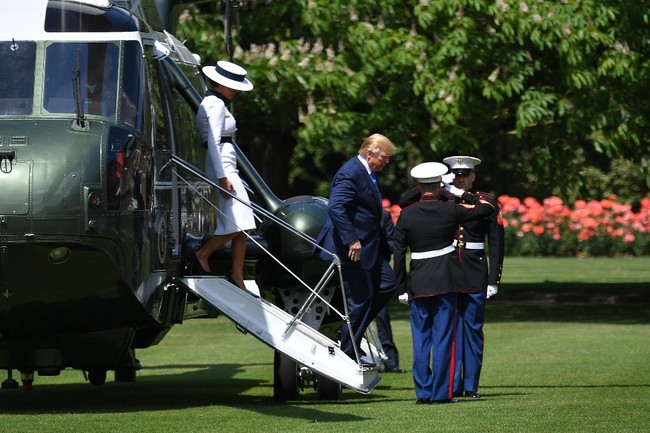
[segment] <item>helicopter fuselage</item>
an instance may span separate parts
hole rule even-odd
[[[146,24],[146,8],[141,10],[143,17],[115,6],[103,8],[76,2],[25,0],[4,9],[0,14],[0,55],[3,65],[0,80],[0,368],[54,374],[67,366],[92,372],[135,367],[131,349],[153,345],[184,315],[185,294],[169,292],[162,282],[180,271],[172,256],[180,249],[180,228],[185,223],[172,217],[173,207],[181,209],[184,198],[171,187],[171,179],[160,177],[159,167],[181,141],[189,148],[195,137],[192,108],[173,104],[182,98],[169,87],[167,74],[158,58],[161,49],[176,56],[174,62],[189,71],[199,87],[196,59],[175,49],[176,41],[160,28]],[[201,155],[188,149],[195,160]]]
[[[126,2],[106,0],[22,0],[0,8],[0,200],[0,369],[20,371],[24,375],[55,375],[67,367],[89,372],[91,383],[103,384],[107,370],[115,370],[116,380],[133,380],[139,365],[134,350],[156,345],[174,325],[186,319],[217,314],[216,309],[169,281],[187,274],[187,258],[214,230],[215,211],[209,200],[217,191],[199,175],[185,179],[169,166],[177,158],[194,167],[202,166],[206,153],[194,121],[205,87],[196,57],[160,24],[160,15],[156,0]],[[314,254],[312,242],[327,218],[327,200],[307,195],[281,201],[269,189],[235,143],[239,171],[249,187],[252,200],[270,214],[260,220],[255,240],[247,250],[248,275],[284,310],[295,314],[306,301],[315,301],[301,320],[317,330],[330,312],[335,289],[327,287],[317,299],[293,278],[297,276],[315,286],[327,265]],[[293,389],[295,362],[276,362],[287,374],[280,375]],[[230,260],[227,249],[212,257],[223,270]],[[287,268],[263,256],[264,249],[287,264]],[[283,221],[295,231],[283,232],[275,223]]]

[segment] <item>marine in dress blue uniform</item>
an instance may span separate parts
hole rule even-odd
[[[483,328],[485,317],[485,303],[487,298],[497,293],[502,273],[504,258],[504,228],[497,199],[491,194],[472,189],[475,178],[475,167],[481,163],[480,159],[469,156],[449,156],[442,161],[449,166],[454,177],[453,185],[471,192],[494,206],[494,212],[486,219],[465,222],[459,225],[455,239],[462,271],[464,273],[467,286],[459,293],[457,313],[456,350],[455,356],[456,362],[454,385],[454,395],[475,398],[480,398],[478,392],[479,380],[482,367],[484,344]],[[462,199],[455,199],[462,204]]]
[[[417,403],[444,403],[455,402],[452,389],[455,364],[453,357],[453,345],[455,340],[457,295],[466,285],[453,242],[458,224],[484,218],[493,212],[493,205],[455,187],[449,186],[451,193],[464,199],[467,204],[458,204],[447,194],[440,190],[441,176],[449,170],[443,163],[432,162],[420,164],[412,169],[411,174],[418,182],[422,194],[419,200],[403,209],[394,230],[394,265],[397,293],[407,292],[410,306],[410,319],[413,341],[413,376]],[[408,248],[411,252],[410,269],[407,276],[406,259]]]
[[[389,301],[394,289],[394,274],[389,262],[390,250],[381,222],[383,210],[380,193],[375,174],[383,169],[389,162],[395,146],[388,138],[380,134],[374,134],[365,139],[359,150],[359,154],[349,160],[338,170],[332,182],[328,205],[328,219],[316,240],[319,246],[337,255],[341,261],[341,265],[350,326],[344,321],[341,331],[340,347],[342,351],[352,358],[356,359],[355,347],[358,349],[367,328],[381,308]],[[325,251],[321,251],[321,259],[332,260]]]

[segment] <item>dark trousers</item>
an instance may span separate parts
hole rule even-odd
[[[389,307],[389,302],[387,302],[379,311],[375,317],[379,341],[385,354],[388,358],[384,363],[385,367],[394,368],[399,367],[399,354],[393,338]],[[394,290],[394,275],[391,267],[382,266],[382,272],[381,291]]]
[[[375,319],[379,341],[385,354],[387,359],[384,363],[386,367],[393,368],[399,367],[399,354],[393,339],[389,308],[389,303],[387,303],[379,312],[376,316]]]
[[[343,279],[350,323],[350,328],[344,320],[341,332],[341,350],[353,359],[356,359],[352,341],[359,347],[367,328],[379,312],[390,300],[394,292],[394,275],[388,261],[380,258],[375,264],[371,270],[364,270],[357,263],[342,267]],[[350,334],[352,329],[352,339]]]

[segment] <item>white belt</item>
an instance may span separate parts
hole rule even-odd
[[[453,244],[441,249],[421,252],[411,252],[411,259],[415,260],[431,258],[438,257],[449,253],[455,250]]]
[[[484,249],[485,245],[483,242],[461,242],[461,248],[475,250],[480,250]],[[453,244],[454,248],[458,245],[458,241],[454,239]]]

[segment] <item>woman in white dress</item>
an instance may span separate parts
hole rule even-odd
[[[212,83],[211,89],[207,91],[197,113],[197,126],[207,150],[205,169],[208,178],[246,203],[250,202],[244,185],[238,174],[236,156],[232,137],[236,130],[236,122],[226,105],[239,91],[251,91],[254,85],[246,78],[246,70],[231,62],[219,61],[216,66],[206,66],[201,70]],[[221,190],[217,195],[217,223],[215,232],[208,242],[197,251],[193,260],[194,264],[199,267],[199,273],[211,273],[209,258],[215,251],[231,240],[232,251],[232,269],[231,278],[240,288],[244,289],[244,263],[247,239],[244,231],[256,228],[253,210]]]

